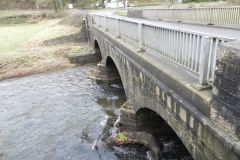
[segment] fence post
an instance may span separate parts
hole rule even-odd
[[[143,52],[144,51],[143,46],[143,24],[142,23],[138,23],[138,37],[139,43],[138,48],[138,52]]]
[[[116,30],[117,34],[116,38],[120,38],[120,30],[119,23],[119,19],[116,19]]]

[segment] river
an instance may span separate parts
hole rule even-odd
[[[114,129],[114,124],[118,117],[119,113],[119,109],[126,100],[125,94],[121,84],[105,85],[107,84],[99,84],[93,79],[91,79],[89,73],[97,66],[91,65],[81,67],[64,69],[59,71],[3,81],[0,82],[0,160],[138,160],[153,159],[146,153],[149,153],[145,147],[139,145],[133,146],[122,146],[110,148],[105,145],[104,141],[111,133]],[[190,160],[191,158],[188,154],[182,153],[182,144],[176,139],[163,139],[158,140],[163,146],[162,151],[169,154],[161,159],[176,160]]]

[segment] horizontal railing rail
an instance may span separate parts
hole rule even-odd
[[[158,19],[174,21],[191,22],[193,23],[208,24],[222,25],[235,26],[239,27],[240,25],[240,7],[238,6],[236,7],[215,8],[198,8],[178,9],[142,9],[142,14],[143,18],[154,19]],[[129,12],[134,11],[134,9],[129,9]]]
[[[219,44],[224,42],[233,41],[230,39],[219,37],[215,37],[200,33],[181,30],[162,26],[152,23],[141,23],[141,21],[129,18],[110,15],[93,14],[92,17],[93,22],[96,26],[100,27],[109,32],[117,37],[126,37],[138,43],[138,51],[145,50],[151,51],[164,58],[175,63],[188,70],[195,74],[198,79],[200,85],[211,84],[214,74],[216,64],[216,60],[217,48]]]

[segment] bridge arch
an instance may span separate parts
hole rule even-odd
[[[102,54],[99,44],[97,40],[94,40],[94,52],[98,57],[101,61],[102,59]]]
[[[117,66],[116,66],[114,61],[113,60],[109,55],[106,60],[106,64],[107,68],[109,66],[115,67],[116,70],[117,68]]]
[[[172,151],[166,152],[164,154],[164,151],[166,151],[165,146],[162,144],[160,144],[160,147],[163,152],[163,159],[165,155],[166,156],[169,158],[171,158],[171,156],[176,157],[176,155],[170,155],[173,153],[179,153],[183,154],[178,156],[187,156],[191,155],[189,151],[188,151],[185,143],[174,129],[174,128],[170,126],[170,124],[165,121],[161,116],[161,115],[152,109],[148,108],[139,108],[136,113],[137,122],[138,128],[142,129],[140,130],[145,130],[152,133],[156,138],[157,139],[162,138],[164,143],[172,142]]]

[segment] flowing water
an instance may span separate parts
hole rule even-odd
[[[119,114],[119,108],[126,100],[124,91],[121,84],[108,85],[104,84],[97,84],[89,75],[90,71],[96,66],[85,66],[78,68],[71,68],[55,72],[36,75],[15,79],[0,82],[0,160],[139,160],[152,159],[146,148],[139,145],[108,148],[103,141],[112,133],[114,127],[114,123],[117,119]],[[188,154],[182,154],[181,145],[177,140],[160,139],[159,141],[164,146],[163,151],[170,155],[162,159],[191,159]]]

